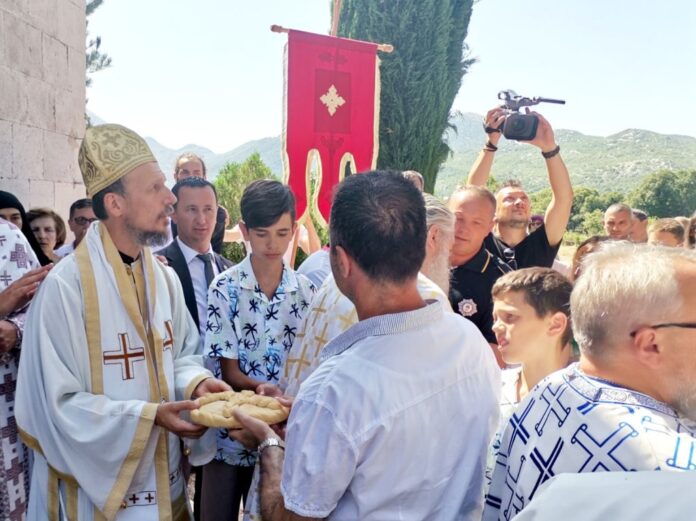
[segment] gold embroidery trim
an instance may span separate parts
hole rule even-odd
[[[150,328],[151,338],[151,344],[154,348],[154,352],[157,368],[157,372],[160,396],[169,401],[174,400],[174,396],[170,395],[169,388],[165,372],[164,363],[164,352],[163,339],[160,334],[158,328],[152,323]],[[149,248],[145,248],[141,254],[143,261],[144,269],[147,279],[147,284],[148,298],[150,306],[149,312],[151,317],[155,317],[156,301],[156,279],[154,271],[153,258]],[[174,351],[172,346],[172,362],[174,358]]]
[[[102,512],[107,519],[113,519],[121,507],[121,504],[131,482],[134,474],[141,459],[153,427],[158,405],[151,403],[146,403],[142,409],[141,414],[130,449],[122,464],[114,485],[104,505]],[[160,493],[158,480],[158,497]]]
[[[87,241],[83,241],[78,246],[75,254],[81,280],[84,304],[85,328],[87,338],[91,380],[91,394],[104,394],[103,384],[102,351],[99,303],[95,279],[88,248]]]
[[[99,226],[100,234],[107,260],[111,266],[117,283],[119,294],[126,309],[128,315],[143,343],[148,342],[148,336],[145,331],[142,316],[139,310],[137,296],[131,284],[122,260],[105,226]],[[148,349],[143,346],[149,375],[150,393],[152,402],[159,402],[160,398],[156,381],[157,377],[153,363],[151,349]]]
[[[203,381],[211,377],[206,374],[202,374],[193,378],[186,388],[182,397],[183,400],[190,399],[194,399],[192,395],[196,387]]]
[[[159,514],[160,521],[168,521],[172,520],[172,509],[168,466],[169,468],[168,453],[167,432],[162,428],[156,449],[155,458],[155,463],[156,483],[158,500]]]
[[[67,517],[69,521],[78,521],[78,483],[74,480],[66,481],[66,491],[67,513]]]
[[[48,517],[49,521],[59,521],[59,487],[58,476],[55,470],[48,464],[47,496]]]

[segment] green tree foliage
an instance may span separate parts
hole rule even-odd
[[[256,180],[273,178],[272,172],[266,164],[262,161],[259,153],[255,152],[242,163],[227,163],[220,171],[214,182],[218,198],[218,203],[227,209],[230,217],[231,227],[241,219],[240,204],[241,196],[246,186]],[[223,255],[234,262],[240,262],[245,256],[244,246],[234,243],[226,243],[223,247]]]
[[[395,50],[390,54],[381,54],[381,95],[379,168],[413,169],[423,173],[426,191],[432,192],[440,166],[449,155],[450,149],[442,136],[450,126],[450,110],[463,78],[474,60],[468,58],[468,49],[465,43],[474,0],[343,0],[338,35],[355,39],[394,44]]]
[[[680,216],[690,216],[696,209],[696,170],[667,171],[662,170],[648,176],[634,189],[629,198],[631,206],[642,209],[647,212],[649,216],[658,218]]]
[[[93,39],[88,39],[86,46],[86,86],[91,87],[92,79],[90,75],[110,66],[112,62],[111,58],[105,53],[100,50],[101,42],[101,37],[98,36]],[[99,7],[103,4],[103,0],[88,0],[86,4],[86,17],[89,17]],[[87,19],[87,26],[89,22]]]
[[[610,192],[602,193],[595,189],[580,186],[574,188],[574,199],[570,218],[567,229],[569,233],[565,237],[566,243],[573,243],[590,236],[603,234],[603,217],[605,209],[614,203],[624,201],[625,197],[617,192]],[[550,187],[530,194],[530,200],[532,208],[532,213],[543,215],[551,201],[552,193]]]

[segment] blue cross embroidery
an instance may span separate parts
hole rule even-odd
[[[540,398],[548,404],[538,423],[535,424],[535,429],[538,435],[542,436],[545,425],[550,417],[551,413],[557,418],[559,427],[561,427],[567,418],[571,408],[563,405],[559,400],[567,388],[564,384],[557,387],[555,394],[551,389],[551,384],[549,384],[543,391]],[[559,409],[554,406],[558,403]]]
[[[538,487],[546,481],[555,475],[553,468],[562,450],[564,443],[560,437],[546,460],[544,458],[538,448],[539,447],[534,448],[530,456],[530,458],[539,471],[537,479],[528,499],[532,499]]]
[[[582,424],[573,435],[571,439],[571,444],[578,444],[589,456],[577,472],[594,472],[600,469],[606,471],[616,470],[617,464],[623,471],[634,470],[626,467],[612,454],[626,439],[638,436],[638,433],[629,423],[621,422],[616,430],[609,434],[609,436],[600,442],[588,432],[588,424]]]

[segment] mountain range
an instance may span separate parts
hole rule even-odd
[[[646,130],[630,129],[605,137],[585,135],[577,131],[557,129],[555,138],[561,147],[562,156],[569,170],[574,186],[584,186],[604,191],[628,192],[638,184],[643,177],[658,170],[696,169],[696,137],[661,134]],[[172,181],[174,160],[182,152],[193,152],[205,159],[209,178],[214,179],[227,162],[242,162],[254,152],[258,152],[266,164],[279,179],[282,173],[280,136],[252,140],[223,154],[216,154],[203,146],[192,144],[176,149],[170,149],[151,137],[145,138],[167,176]],[[436,195],[446,196],[458,185],[465,182],[468,171],[485,141],[481,125],[482,116],[471,113],[459,113],[451,120],[456,130],[447,132],[445,137],[453,153],[441,167],[436,186]],[[530,192],[549,186],[543,162],[537,148],[527,144],[502,139],[492,170],[496,180],[519,179]],[[97,115],[89,114],[93,124],[104,123]],[[400,165],[406,170],[410,165]]]

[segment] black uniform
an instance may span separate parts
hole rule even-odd
[[[484,241],[484,245],[490,252],[504,260],[514,269],[519,269],[531,267],[552,267],[554,261],[560,247],[560,242],[554,246],[549,243],[544,224],[530,234],[513,248],[508,245],[499,238],[494,236],[493,233],[489,234]]]
[[[491,289],[498,278],[512,269],[498,257],[489,252],[483,245],[478,253],[466,263],[453,269],[450,284],[449,299],[453,310],[473,322],[489,343],[496,344],[496,338],[492,330],[493,322],[493,305],[491,293]]]

